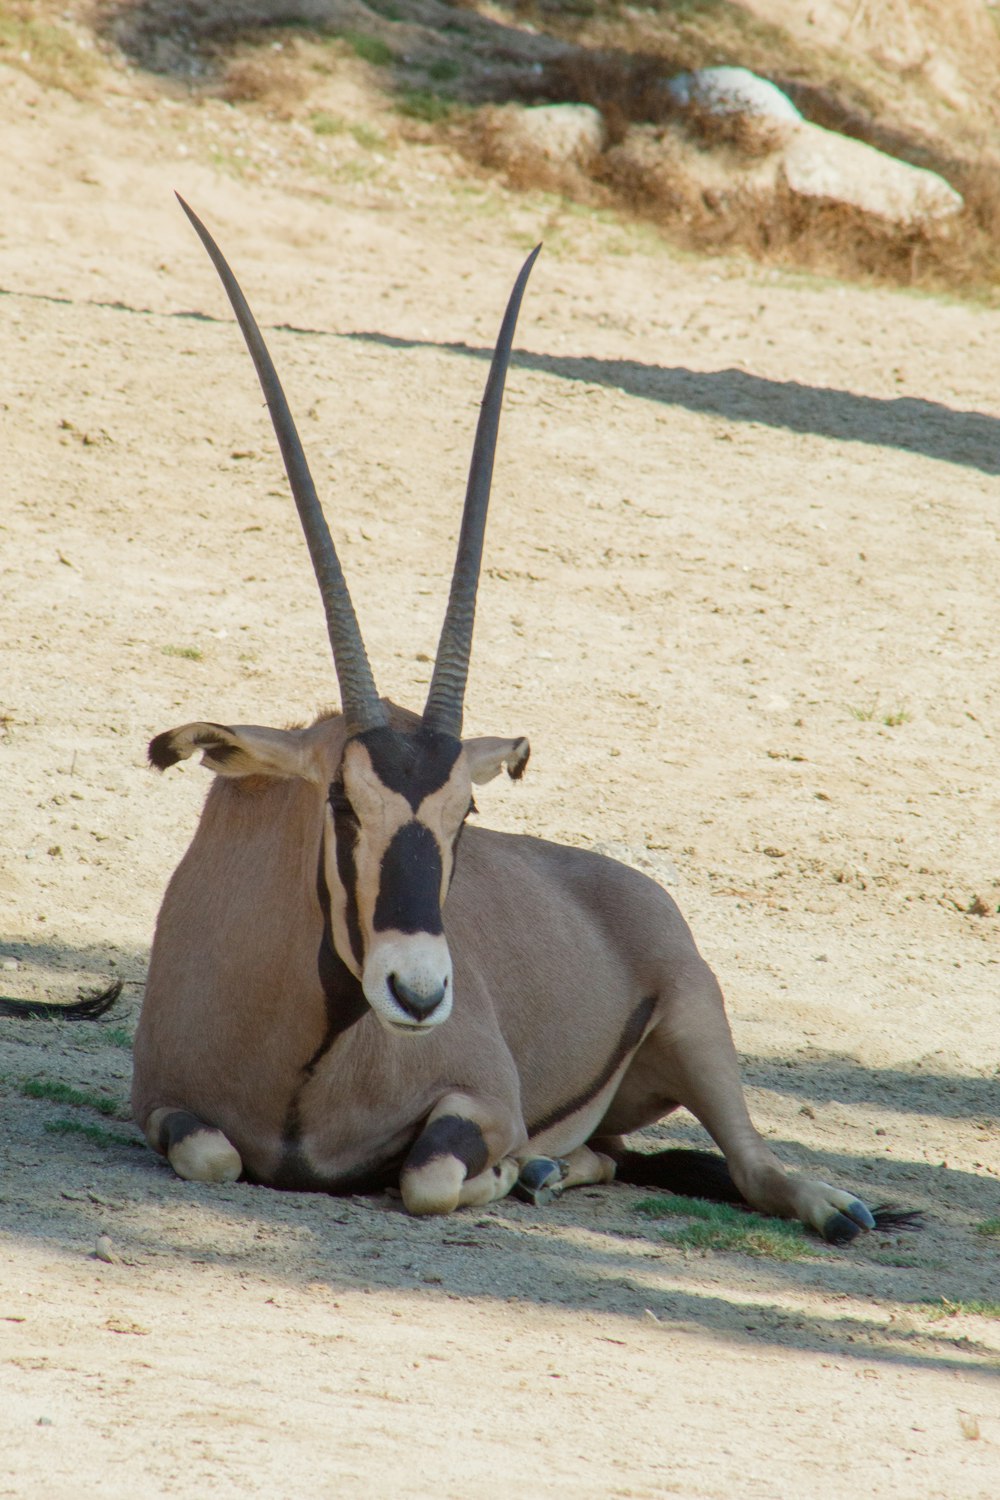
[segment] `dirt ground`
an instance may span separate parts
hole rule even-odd
[[[5,473],[0,520],[2,641],[0,953],[4,994],[62,999],[121,976],[126,1001],[106,1023],[0,1022],[4,1146],[0,1198],[0,1495],[42,1496],[712,1497],[869,1495],[981,1500],[1000,1492],[1000,1239],[981,1230],[1000,1217],[997,832],[1000,312],[672,256],[649,232],[469,178],[426,145],[379,154],[336,138],[328,160],[298,128],[151,93],[126,78],[87,103],[0,69],[0,420]],[[482,822],[608,849],[668,881],[726,989],[755,1119],[785,1159],[879,1201],[924,1209],[927,1228],[786,1262],[677,1247],[624,1186],[580,1191],[543,1213],[511,1201],[437,1221],[408,1220],[390,1196],[342,1200],[176,1181],[128,1123],[129,1047],[158,899],[192,832],[208,777],[192,764],[157,780],[143,764],[150,735],[191,718],[285,725],[336,697],[320,607],[251,365],[209,264],[171,195],[177,187],[214,228],[271,338],[344,562],[382,691],[419,707],[441,615],[486,354],[524,249],[546,241],[524,307],[503,426],[466,721],[468,733],[529,733],[534,755],[524,786],[483,789]],[[56,1081],[107,1101],[108,1115],[53,1096]],[[698,1142],[691,1121],[662,1133]]]

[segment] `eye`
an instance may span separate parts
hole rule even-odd
[[[356,812],[346,794],[342,783],[331,783],[328,792],[328,802],[335,819],[350,821],[357,824],[358,820]]]

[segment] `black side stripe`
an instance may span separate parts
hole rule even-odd
[[[330,895],[325,873],[323,844],[321,840],[317,871],[317,894],[323,917],[323,929],[317,953],[317,970],[324,997],[326,1024],[324,1035],[311,1057],[304,1063],[297,1085],[288,1103],[282,1129],[282,1158],[274,1179],[275,1186],[305,1190],[327,1190],[303,1160],[301,1148],[301,1109],[302,1095],[321,1061],[338,1039],[368,1011],[369,1007],[360,984],[338,955],[333,944],[330,911]]]
[[[327,1022],[324,1038],[303,1069],[304,1081],[311,1077],[318,1063],[340,1035],[356,1023],[369,1009],[361,984],[338,955],[333,942],[330,909],[330,895],[325,871],[323,846],[321,842],[317,871],[317,893],[323,917],[323,930],[317,954],[317,969],[324,996]]]
[[[651,997],[641,1001],[629,1018],[614,1051],[601,1071],[584,1089],[537,1121],[530,1124],[528,1130],[530,1140],[577,1112],[597,1096],[610,1080],[626,1058],[638,1045],[645,1031],[656,1004],[655,998]]]

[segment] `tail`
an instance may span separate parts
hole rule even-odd
[[[90,995],[70,1004],[16,999],[0,996],[0,1016],[24,1019],[49,1018],[68,1020],[94,1020],[104,1015],[117,1002],[124,984],[119,979],[107,989]]]
[[[926,1217],[921,1210],[899,1210],[890,1205],[881,1205],[871,1210],[876,1222],[876,1229],[886,1232],[919,1231],[925,1227]]]
[[[750,1207],[737,1188],[721,1155],[693,1149],[670,1149],[648,1153],[622,1148],[611,1152],[617,1164],[616,1179],[635,1186],[654,1188],[683,1196],[730,1204],[745,1208]],[[925,1217],[920,1210],[901,1210],[887,1203],[871,1209],[875,1230],[885,1232],[917,1231],[924,1227]]]
[[[700,1198],[712,1201],[748,1206],[733,1181],[723,1156],[709,1152],[691,1149],[670,1149],[650,1153],[624,1149],[612,1153],[617,1165],[616,1180],[638,1186],[654,1188],[683,1196]]]

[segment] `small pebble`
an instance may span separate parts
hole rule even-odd
[[[109,1264],[120,1264],[120,1257],[115,1250],[111,1237],[106,1234],[101,1234],[96,1238],[94,1254],[97,1259]]]

